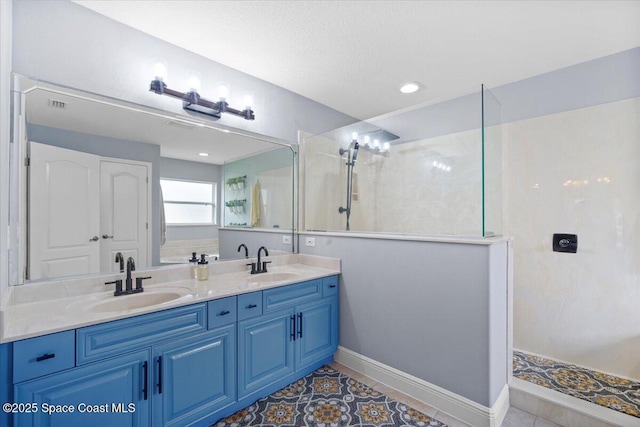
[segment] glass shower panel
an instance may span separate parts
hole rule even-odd
[[[482,85],[482,134],[483,156],[483,215],[482,236],[494,236],[503,234],[503,207],[502,144],[502,122],[501,105],[488,88]]]

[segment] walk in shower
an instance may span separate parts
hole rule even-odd
[[[304,226],[306,230],[347,231],[366,233],[389,233],[418,235],[482,237],[502,234],[501,106],[486,87],[474,93],[455,99],[365,121],[306,138],[304,142],[304,177],[305,181]]]

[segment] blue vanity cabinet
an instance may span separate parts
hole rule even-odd
[[[327,362],[331,361],[338,344],[338,308],[337,275],[326,278],[313,280],[263,291],[263,315],[238,322],[238,399],[253,397],[263,397],[260,393],[278,386],[282,387]]]
[[[185,426],[204,419],[234,403],[236,399],[236,371],[235,360],[236,356],[235,323],[196,336],[153,347],[154,372],[153,389],[153,426]],[[211,419],[207,425],[211,424],[216,419]]]
[[[292,308],[287,310],[281,310],[265,315],[248,319],[238,323],[238,399],[244,398],[268,386],[289,375],[294,373],[294,361],[293,332],[294,312]]]
[[[14,391],[14,401],[29,404],[36,403],[32,408],[37,408],[37,412],[26,413],[14,413],[14,427],[41,426],[57,427],[80,426],[103,427],[136,427],[149,426],[151,390],[150,391],[149,350],[142,350],[133,353],[16,384]]]
[[[338,311],[337,296],[335,296],[302,305],[296,307],[297,326],[296,329],[297,337],[295,349],[295,358],[296,370],[313,364],[319,360],[332,356],[337,349],[338,341]]]
[[[163,427],[210,426],[220,419],[283,387],[331,361],[338,344],[338,307],[337,276],[325,278],[175,308],[0,345],[0,395],[6,402],[35,403],[36,412],[23,412],[0,418],[0,424],[14,427],[59,426],[122,427]],[[48,408],[59,412],[49,414],[43,411]]]

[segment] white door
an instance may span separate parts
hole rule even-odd
[[[148,180],[148,167],[143,165],[103,160],[100,165],[101,177],[101,213],[100,217],[101,263],[101,272],[114,272],[119,271],[119,265],[115,263],[116,253],[121,252],[125,260],[129,257],[134,257],[137,269],[150,267],[148,242],[150,218]]]
[[[29,258],[27,278],[31,280],[52,277],[81,274],[96,273],[100,271],[99,253],[100,249],[99,230],[100,190],[99,181],[100,160],[98,156],[38,143],[30,142],[29,190],[28,223]]]

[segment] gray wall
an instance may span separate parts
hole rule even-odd
[[[284,252],[288,253],[292,252],[292,244],[283,244],[282,239],[283,235],[292,236],[291,231],[281,233],[273,232],[263,232],[250,229],[244,230],[238,229],[222,228],[219,230],[220,240],[219,252],[221,259],[231,259],[238,258],[241,254],[243,257],[244,251],[237,253],[238,246],[243,243],[248,247],[250,257],[255,258],[258,250],[261,246],[265,246],[271,255]]]
[[[152,164],[151,186],[152,198],[151,204],[152,208],[152,265],[160,265],[160,247],[159,182],[160,160],[160,147],[157,145],[123,140],[37,125],[30,124],[27,128],[27,136],[30,141],[43,143],[73,150],[85,152],[105,157],[117,158],[148,162]]]
[[[489,407],[493,405],[507,380],[507,248],[506,242],[489,245],[371,239],[315,235],[316,247],[300,246],[301,253],[342,258],[342,269],[340,293],[340,345],[355,352],[398,369]]]
[[[168,178],[217,183],[216,198],[216,225],[212,226],[167,226],[167,241],[176,240],[209,239],[214,239],[218,238],[218,229],[221,223],[221,215],[222,203],[221,194],[224,190],[223,177],[223,166],[183,160],[166,158],[160,158],[160,178]]]
[[[256,121],[248,121],[226,114],[216,123],[295,142],[299,128],[317,134],[355,121],[355,119],[309,99],[162,41],[69,1],[50,0],[46,1],[16,1],[13,6],[13,72],[39,79],[173,112],[177,114],[185,114],[178,100],[162,97],[148,91],[152,75],[153,58],[160,57],[168,63],[168,84],[170,88],[185,90],[191,70],[195,70],[208,77],[202,81],[202,96],[212,98],[218,81],[226,81],[231,85],[230,104],[234,106],[242,105],[242,91],[254,92]],[[198,119],[206,119],[201,114]]]

